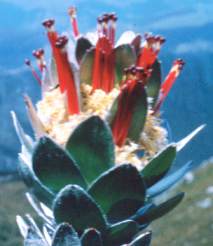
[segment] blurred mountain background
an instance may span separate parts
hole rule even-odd
[[[52,17],[56,19],[57,30],[62,31],[69,31],[69,18],[66,12],[67,7],[74,4],[78,10],[79,29],[82,33],[95,30],[97,17],[104,12],[116,12],[119,18],[117,38],[125,30],[132,30],[143,34],[148,31],[157,34],[161,34],[168,39],[162,50],[160,56],[162,63],[163,79],[169,70],[174,59],[181,57],[185,60],[186,65],[180,77],[174,86],[163,107],[163,116],[169,131],[170,139],[176,141],[182,138],[195,128],[201,124],[206,123],[207,127],[179,154],[177,164],[181,165],[192,159],[196,165],[209,158],[213,155],[212,141],[213,131],[213,112],[212,108],[213,102],[213,14],[213,0],[202,1],[186,0],[184,2],[164,0],[141,0],[121,1],[103,0],[87,1],[81,0],[75,1],[39,0],[35,1],[21,0],[0,0],[0,101],[0,112],[1,116],[0,125],[0,154],[1,158],[0,167],[0,173],[16,172],[17,162],[17,156],[20,146],[14,131],[10,115],[10,110],[14,110],[27,132],[32,133],[27,119],[23,99],[23,93],[29,94],[35,103],[40,97],[40,89],[23,63],[24,59],[31,56],[32,50],[40,47],[47,48],[47,41],[45,32],[40,23],[46,18]]]

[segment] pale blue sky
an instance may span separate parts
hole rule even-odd
[[[172,34],[182,28],[202,28],[209,23],[213,23],[213,0],[188,0],[182,1],[160,0],[133,0],[129,1],[107,0],[95,0],[91,1],[81,0],[75,0],[71,1],[63,0],[0,0],[0,68],[13,68],[20,67],[26,54],[31,54],[31,50],[38,47],[45,47],[47,42],[41,22],[46,18],[52,17],[56,19],[57,29],[61,32],[69,29],[69,18],[66,12],[68,6],[73,5],[77,6],[78,12],[79,28],[82,33],[94,30],[96,26],[96,17],[105,12],[116,12],[119,18],[118,23],[118,35],[125,30],[132,29],[133,31],[143,33],[149,31],[161,34],[169,35],[168,40],[172,40],[166,44],[168,45],[164,48],[169,50],[170,44],[176,45],[177,41],[177,37]],[[204,36],[198,32],[193,41],[194,42],[193,49],[191,44],[192,40],[186,35],[184,43],[180,37],[180,43],[176,48],[172,47],[177,54],[190,51],[196,51],[197,47],[202,50],[209,50],[213,53],[212,47],[213,47],[211,39],[207,40],[208,33]]]

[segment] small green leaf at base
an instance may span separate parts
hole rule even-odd
[[[85,229],[90,228],[96,228],[97,230],[104,231],[106,227],[106,222],[103,216],[101,211],[93,199],[80,187],[76,185],[68,185],[59,192],[56,197],[53,204],[53,210],[55,219],[57,223],[67,222],[71,224],[77,231],[80,235]]]
[[[106,245],[121,245],[127,243],[129,243],[134,236],[138,233],[138,224],[134,221],[130,220],[126,220],[116,224],[112,225],[107,233],[107,241]]]

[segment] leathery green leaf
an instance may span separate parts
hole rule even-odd
[[[86,229],[81,238],[81,242],[82,246],[101,246],[103,245],[102,238],[100,232],[96,230],[94,228],[88,229]]]
[[[146,189],[143,180],[138,171],[135,167],[129,164],[125,164],[113,168],[110,170],[102,174],[91,186],[88,191],[88,192],[95,200],[98,203],[105,213],[109,212],[113,205],[120,201],[125,202],[127,198],[129,202],[133,201],[135,205],[135,200],[139,201],[138,204],[139,208],[143,204],[145,199]],[[131,206],[131,202],[130,204],[125,204],[130,206]]]
[[[71,135],[66,145],[66,148],[71,155],[79,166],[82,173],[88,183],[92,182],[95,179],[102,173],[111,167],[114,163],[114,145],[111,131],[109,128],[101,118],[97,116],[93,116],[81,123],[74,131]]]
[[[115,55],[115,83],[119,84],[122,80],[123,72],[124,68],[126,68],[130,66],[136,62],[136,53],[134,49],[131,45],[127,44],[124,44],[119,46],[114,49]]]
[[[180,193],[166,201],[154,207],[152,207],[144,214],[135,219],[136,222],[140,224],[146,224],[151,222],[154,220],[159,218],[163,216],[175,208],[182,200],[184,196],[184,193],[182,192]]]
[[[82,59],[80,66],[80,82],[82,83],[92,84],[92,76],[93,66],[95,50],[96,49],[92,48],[86,52]]]
[[[141,172],[141,173],[145,180],[147,186],[149,187],[151,186],[161,179],[169,170],[176,156],[176,148],[175,144],[170,144],[170,145],[166,147],[160,152],[155,156],[153,158],[146,166]]]
[[[82,176],[78,167],[74,162],[70,155],[64,150],[49,138],[47,137],[41,137],[35,149],[33,155],[33,169],[35,173],[42,183],[55,193],[56,193],[68,184],[77,184],[83,187],[87,187],[84,179]]]
[[[106,222],[103,216],[101,211],[91,196],[79,186],[75,185],[68,185],[60,191],[57,195],[54,201],[53,206],[53,211],[56,222],[59,223],[66,222],[70,224],[76,229],[78,233],[82,234],[86,228],[95,228],[101,232],[106,229]]]
[[[91,42],[85,37],[82,36],[77,39],[75,53],[77,61],[80,63],[82,59],[86,53],[92,46]]]
[[[134,221],[130,220],[126,220],[119,223],[115,224],[114,224],[110,227],[107,233],[107,241],[106,245],[120,245],[128,243],[138,232],[138,224]]]
[[[133,111],[131,123],[128,132],[128,138],[134,141],[134,142],[138,142],[138,141],[143,130],[146,119],[148,107],[147,101],[147,97],[145,89],[143,88],[138,84],[138,90],[136,90],[136,92],[135,96],[136,100],[135,105]]]
[[[152,67],[152,72],[150,77],[147,83],[146,89],[147,95],[148,97],[152,98],[152,105],[154,106],[158,98],[160,90],[161,84],[161,63],[157,60],[156,60]]]

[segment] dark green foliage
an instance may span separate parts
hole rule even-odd
[[[96,200],[97,204],[99,204],[105,213],[109,212],[113,205],[119,202],[123,202],[125,203],[128,198],[128,204],[131,208],[132,201],[135,206],[135,201],[137,201],[137,205],[142,206],[144,202],[145,198],[146,190],[143,180],[140,175],[137,169],[133,166],[129,164],[125,165],[126,164],[119,166],[115,167],[108,171],[102,174],[91,186],[88,191],[91,196]],[[119,213],[120,207],[117,212]]]
[[[167,175],[176,156],[177,144],[170,144],[153,158],[140,173],[132,164],[125,164],[118,166],[114,166],[114,145],[111,132],[107,124],[99,116],[93,116],[81,123],[72,133],[66,145],[66,150],[62,149],[48,137],[41,137],[34,150],[32,158],[33,171],[31,167],[30,153],[25,149],[20,155],[20,172],[25,182],[36,197],[47,205],[52,206],[55,223],[59,225],[56,229],[52,246],[118,246],[125,244],[132,246],[149,246],[151,239],[151,233],[140,234],[152,221],[157,219],[169,212],[179,204],[183,198],[183,192],[158,205],[154,204],[152,198],[167,190],[179,180],[191,167],[190,163]],[[134,98],[138,100],[134,109],[132,122],[129,133],[129,138],[136,141],[140,133],[141,121],[144,125],[147,109],[145,88],[140,87],[139,94]],[[39,245],[44,246],[34,223],[27,217],[30,223],[29,232],[25,240],[30,245],[29,237]],[[117,107],[115,102],[113,106]],[[55,228],[55,224],[51,225]]]
[[[128,138],[137,143],[143,130],[146,119],[148,107],[146,91],[145,90],[140,84],[137,84],[135,90],[135,92],[133,96],[135,97],[134,105],[133,109],[131,123],[128,132]]]
[[[141,172],[141,173],[144,178],[146,184],[149,188],[151,186],[161,179],[169,170],[176,156],[176,146],[173,144],[171,144],[168,146],[155,156],[146,166]]]
[[[138,230],[138,226],[136,222],[131,220],[127,220],[113,225],[108,229],[107,236],[107,241],[106,245],[110,246],[111,245],[121,245],[130,242],[133,237],[137,234]]]
[[[68,185],[59,192],[55,199],[53,206],[53,210],[55,219],[57,223],[66,222],[72,224],[75,229],[80,233],[81,233],[87,228],[93,227],[103,232],[106,228],[106,222],[103,216],[101,211],[93,199],[89,195],[89,194],[80,187],[76,185]]]
[[[151,198],[156,196],[159,195],[164,192],[170,188],[183,178],[186,173],[192,168],[191,162],[189,162],[177,170],[173,173],[172,173],[161,180],[154,185],[150,187],[147,191],[147,195]]]
[[[136,58],[136,54],[134,49],[131,45],[127,44],[123,44],[115,48],[114,53],[115,51],[115,83],[118,84],[122,81],[123,71],[126,68],[134,64],[135,64]]]
[[[81,238],[81,245],[84,246],[103,246],[103,242],[102,240],[101,233],[94,229],[86,229],[84,233]]]
[[[52,201],[54,197],[54,195],[47,187],[43,185],[40,181],[34,174],[32,170],[29,166],[29,165],[24,162],[24,160],[20,159],[19,162],[18,168],[20,175],[22,178],[24,182],[33,194],[41,201],[45,204],[49,206],[51,206]]]
[[[140,224],[146,224],[151,222],[154,220],[159,218],[163,216],[169,212],[177,206],[182,200],[184,196],[184,192],[180,193],[168,200],[164,202],[159,205],[152,207],[145,212],[145,213],[140,215],[138,212],[138,217],[135,218],[135,222],[136,221]]]
[[[138,142],[140,135],[143,130],[146,119],[148,107],[146,91],[145,90],[141,85],[142,84],[137,84],[132,95],[132,116],[130,126],[128,132],[128,138],[135,142]],[[107,116],[107,121],[112,127],[112,124],[116,116],[116,114],[118,110],[118,96],[114,101],[108,115]],[[130,95],[126,94],[123,99],[124,105],[127,100],[128,100],[129,96]]]
[[[101,174],[108,169],[114,164],[114,145],[111,132],[109,128],[101,118],[97,116],[92,116],[87,120],[80,124],[74,131],[70,137],[66,145],[67,150],[73,157],[76,162],[80,168],[81,172],[89,184]]]
[[[148,80],[146,88],[147,96],[151,98],[153,100],[151,104],[153,106],[155,105],[159,96],[160,89],[161,85],[161,62],[160,64],[159,60],[156,60],[152,67],[152,72],[150,78]]]
[[[92,46],[91,42],[86,38],[85,37],[81,37],[79,38],[78,39],[76,43],[76,47],[75,52],[76,58],[79,64],[86,53]]]
[[[141,200],[131,199],[122,199],[112,205],[110,209],[107,214],[107,218],[109,222],[114,223],[118,222],[126,219],[133,215],[138,209],[141,205]]]
[[[77,165],[75,164],[73,159],[60,147],[49,138],[47,137],[41,137],[35,149],[33,155],[33,169],[35,173],[42,183],[55,193],[59,192],[62,188],[68,184],[76,184],[86,188],[86,184],[84,178],[83,178]]]
[[[91,49],[87,51],[82,59],[80,67],[80,80],[81,84],[83,82],[88,84],[92,84],[92,74],[93,64],[94,60],[95,48],[91,48]]]

